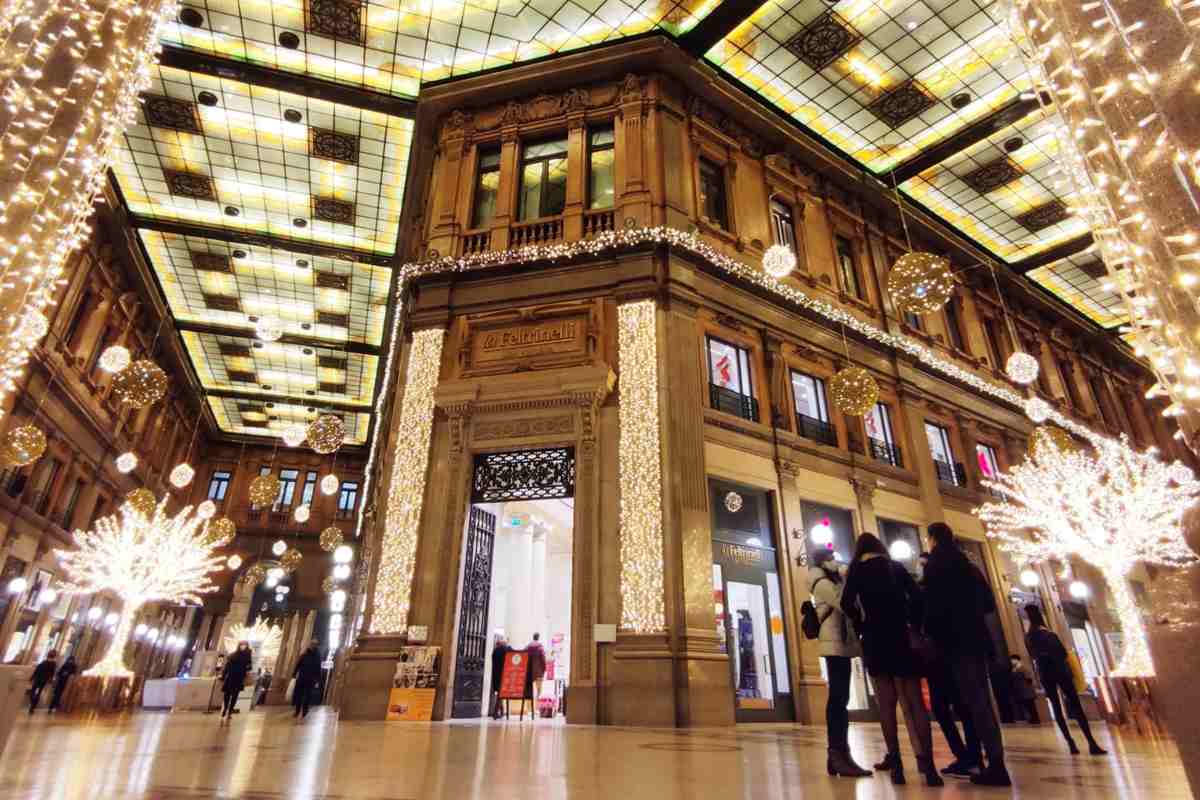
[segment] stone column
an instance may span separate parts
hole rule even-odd
[[[633,219],[638,226],[651,224],[652,216],[651,201],[645,155],[645,134],[648,103],[645,97],[645,87],[643,78],[629,73],[624,79],[619,93],[617,122],[614,133],[614,153],[622,185],[618,187],[619,197],[617,204],[623,219],[616,221],[616,227],[625,227],[624,219]]]
[[[583,237],[583,216],[587,203],[587,192],[586,179],[589,174],[587,132],[584,120],[584,109],[580,107],[567,112],[568,135],[567,140],[568,158],[568,167],[563,218],[563,237],[565,241],[576,241]]]
[[[434,184],[437,188],[435,205],[430,211],[431,225],[429,246],[445,256],[456,255],[452,251],[456,238],[460,235],[464,225],[470,226],[470,209],[465,210],[469,218],[460,218],[463,206],[459,191],[460,187],[468,185],[464,177],[471,174],[473,166],[469,156],[475,152],[467,140],[473,126],[473,119],[470,114],[459,111],[452,111],[443,122],[440,130],[435,165]]]
[[[781,533],[778,545],[781,554],[787,552],[787,557],[780,556],[780,570],[783,592],[784,615],[792,623],[788,629],[799,632],[798,620],[793,618],[802,603],[810,597],[808,578],[808,545],[802,522],[802,505],[798,484],[800,465],[780,458],[776,462],[780,483],[780,501],[788,530]],[[828,691],[827,682],[822,678],[818,642],[806,639],[801,635],[787,636],[792,672],[793,695],[797,723],[804,725],[823,724]]]
[[[581,724],[595,724],[598,720],[599,702],[596,669],[596,647],[594,632],[599,605],[600,559],[601,460],[600,409],[612,388],[615,378],[610,371],[606,386],[601,390],[574,391],[573,396],[578,415],[578,442],[576,452],[576,490],[573,531],[572,620],[572,660],[568,693],[568,722]],[[604,456],[609,459],[615,455],[615,447]]]
[[[864,476],[854,476],[849,480],[855,494],[859,516],[860,531],[871,532],[882,539],[877,518],[873,504],[873,498],[877,488],[875,480]]]
[[[517,124],[520,114],[519,105],[512,101],[505,110],[500,157],[500,173],[495,212],[491,225],[491,250],[506,250],[509,246],[509,227],[516,218],[518,210],[516,205],[520,182],[520,144],[518,135]]]
[[[906,391],[901,391],[898,396],[900,413],[904,416],[904,426],[907,436],[905,443],[909,454],[908,464],[917,472],[921,497],[927,522],[944,521],[944,508],[934,461],[924,430],[926,405],[924,399],[919,396]]]
[[[788,367],[782,351],[782,341],[763,331],[762,337],[769,384],[768,390],[771,404],[769,421],[775,428],[795,432],[795,415],[789,401],[790,396],[789,387],[790,379]]]
[[[981,481],[983,476],[979,466],[976,450],[978,439],[978,422],[956,413],[955,418],[962,460],[967,481],[968,488],[979,490],[983,487]]]

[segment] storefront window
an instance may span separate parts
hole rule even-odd
[[[922,549],[918,527],[907,523],[879,518],[879,522],[881,539],[888,548],[891,557],[915,575],[919,569],[918,557]]]

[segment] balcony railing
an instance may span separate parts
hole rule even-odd
[[[462,255],[468,255],[476,253],[485,252],[490,249],[490,239],[491,235],[490,231],[481,231],[483,232],[469,233],[464,234],[462,238]]]
[[[530,245],[550,243],[560,241],[563,237],[563,224],[561,219],[555,218],[548,220],[514,224],[511,228],[510,246],[514,248]]]
[[[898,468],[903,468],[903,462],[900,449],[897,445],[890,444],[882,440],[870,436],[868,443],[870,454],[874,459],[887,463]]]
[[[758,405],[756,399],[750,396],[710,383],[710,404],[714,409],[752,421],[758,421]]]
[[[796,418],[797,430],[800,436],[832,447],[837,447],[838,442],[836,430],[830,423],[798,412]]]
[[[338,520],[346,520],[351,519],[355,513],[355,508],[338,508],[335,515]]]
[[[935,468],[939,482],[954,486],[965,487],[967,483],[964,465],[960,462],[955,462],[951,464],[936,458],[934,460]]]
[[[604,232],[614,230],[615,224],[615,212],[611,209],[605,209],[585,212],[583,218],[583,237],[589,237]]]

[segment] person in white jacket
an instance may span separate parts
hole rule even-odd
[[[813,554],[808,575],[810,592],[817,617],[821,624],[817,645],[819,654],[825,661],[828,680],[828,698],[826,708],[827,739],[828,745],[827,772],[833,776],[865,777],[873,774],[858,765],[851,756],[848,739],[849,717],[847,708],[849,700],[852,658],[861,655],[858,639],[840,606],[846,568],[836,561],[832,549],[820,548]]]

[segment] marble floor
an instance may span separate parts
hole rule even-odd
[[[142,712],[122,717],[90,719],[21,716],[0,762],[0,798],[181,800],[197,798],[267,798],[419,800],[451,799],[530,800],[561,798],[636,800],[727,800],[757,798],[941,798],[1004,796],[1008,790],[978,788],[953,780],[943,789],[923,788],[910,773],[910,786],[895,788],[882,776],[858,780],[829,778],[825,773],[823,729],[798,726],[742,726],[732,729],[681,730],[579,727],[544,721],[445,724],[340,722],[332,712],[319,708],[305,722],[294,723],[288,709],[276,708],[238,715],[231,724],[221,725],[214,714]],[[1015,785],[1011,795],[1026,798],[1107,798],[1169,800],[1191,798],[1173,745],[1168,741],[1121,735],[1112,728],[1100,735],[1109,757],[1069,757],[1052,727],[1007,727],[1005,733]],[[853,725],[853,750],[868,764],[883,754],[876,725]]]

